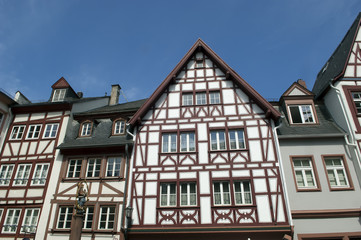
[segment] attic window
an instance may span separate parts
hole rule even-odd
[[[196,59],[196,68],[203,68],[204,67],[203,60],[204,59]]]
[[[291,105],[289,107],[291,118],[293,124],[302,124],[315,123],[315,120],[314,115],[312,109],[312,105]]]
[[[91,135],[92,127],[92,122],[88,121],[84,122],[83,122],[81,126],[80,136],[82,137],[89,136]]]
[[[63,101],[65,97],[66,89],[55,89],[53,95],[53,97],[52,102],[56,102]]]
[[[113,131],[113,135],[120,135],[125,133],[125,121],[123,120],[116,120],[115,122],[114,120]]]

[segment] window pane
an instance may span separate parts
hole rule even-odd
[[[302,123],[301,114],[300,116],[299,107],[297,106],[291,106],[289,107],[291,114],[292,118],[292,122],[295,123]]]

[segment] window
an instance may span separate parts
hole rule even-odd
[[[52,102],[56,102],[63,101],[65,97],[66,89],[55,89],[53,95],[53,97]]]
[[[357,114],[361,114],[361,92],[354,92],[353,94],[352,92],[353,101],[354,101],[357,112]]]
[[[107,165],[106,176],[109,177],[117,177],[121,176],[121,157],[109,157],[107,160]]]
[[[226,149],[225,136],[225,132],[222,130],[219,130],[215,131],[211,131],[210,136],[211,134],[211,150],[222,150]]]
[[[114,228],[115,214],[115,206],[102,206],[100,209],[100,216],[99,225],[99,229],[112,229]]]
[[[350,186],[348,180],[343,160],[341,157],[326,157],[324,160],[326,168],[328,178],[331,188],[339,188],[339,187],[343,188],[348,187]]]
[[[31,164],[19,164],[18,166],[16,175],[14,181],[14,185],[26,185],[28,182],[31,166]]]
[[[9,139],[14,140],[20,140],[22,138],[25,128],[25,126],[14,126],[11,134],[11,138]]]
[[[59,124],[57,123],[53,124],[47,124],[45,128],[44,135],[43,137],[46,138],[52,138],[56,137],[57,132]]]
[[[182,94],[183,100],[183,106],[188,106],[193,105],[193,93],[184,93],[186,94]]]
[[[9,209],[8,208],[7,213],[3,227],[3,232],[6,233],[16,233],[17,228],[20,215],[21,211],[21,209]]]
[[[80,177],[80,176],[82,161],[81,159],[73,159],[69,160],[69,163],[67,177],[69,178],[73,178]]]
[[[297,185],[297,187],[301,189],[308,188],[317,188],[317,184],[316,184],[312,161],[310,158],[293,158],[292,161],[293,161],[293,165],[295,177]]]
[[[86,209],[84,217],[83,225],[83,229],[92,229],[92,224],[94,216],[94,207],[92,206],[88,206]]]
[[[73,207],[69,206],[65,207],[60,207],[59,212],[57,228],[60,229],[70,229],[71,225],[72,215],[73,211]]]
[[[230,148],[233,149],[243,149],[245,148],[244,131],[243,129],[239,129],[237,130],[229,130],[229,134]]]
[[[230,203],[230,193],[229,182],[215,182],[213,183],[214,199],[214,204],[217,205],[229,205]]]
[[[216,91],[218,92],[210,92],[210,104],[219,104],[220,102],[220,92]]]
[[[206,93],[204,92],[200,92],[202,93],[196,93],[196,101],[197,105],[203,105],[207,104],[206,95]]]
[[[88,159],[87,174],[86,176],[89,177],[98,177],[100,176],[101,160],[100,158],[90,158],[92,159]]]
[[[84,122],[82,125],[81,132],[81,136],[90,136],[91,134],[92,126],[92,122]]]
[[[49,168],[49,164],[38,164],[35,166],[35,170],[34,172],[32,181],[32,185],[44,185],[46,181],[47,177],[48,170]]]
[[[311,105],[292,105],[294,106],[289,106],[292,122],[293,123],[315,123]]]
[[[119,120],[115,122],[114,127],[114,135],[124,134],[125,132],[125,121],[121,120]]]
[[[9,185],[10,179],[11,179],[14,167],[14,165],[2,165],[0,169],[0,185]]]
[[[196,62],[196,68],[203,68],[204,67],[203,60],[204,59],[197,59]]]
[[[196,197],[197,197],[196,190],[196,183],[181,183],[180,185],[181,191],[180,189],[181,195],[181,203],[180,201],[181,206],[194,206],[197,204]]]
[[[244,204],[252,204],[252,199],[251,195],[250,182],[248,181],[237,181],[235,182],[234,183],[235,199],[235,203],[243,205]]]
[[[30,125],[28,131],[28,133],[26,138],[29,139],[37,139],[39,136],[41,128],[41,125]]]
[[[162,139],[163,141],[162,146],[163,152],[175,152],[178,150],[176,149],[177,143],[177,134],[175,133],[165,133],[162,135]]]
[[[161,197],[160,206],[176,206],[176,184],[174,183],[161,183],[160,188],[161,186],[160,192],[161,190]]]
[[[195,151],[195,133],[193,132],[190,132],[186,133],[181,133],[180,136],[180,140],[181,144],[180,148],[182,149],[179,149],[183,152]]]
[[[26,209],[25,214],[23,221],[21,232],[30,233],[35,233],[37,226],[40,209],[38,208],[35,208],[31,209]]]

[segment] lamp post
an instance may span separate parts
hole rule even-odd
[[[131,220],[133,208],[129,206],[126,208],[126,214],[127,224],[127,228],[130,228],[131,226],[131,222],[132,222]]]

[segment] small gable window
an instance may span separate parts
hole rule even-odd
[[[125,133],[125,121],[123,120],[116,120],[114,123],[113,131],[113,135],[120,135]]]
[[[91,134],[92,126],[92,122],[88,121],[87,121],[83,123],[82,122],[80,136],[82,137],[86,136],[90,136]]]
[[[315,123],[315,120],[311,105],[291,105],[289,107],[291,118],[293,124],[300,124]]]
[[[204,67],[203,60],[204,59],[197,59],[196,62],[196,68],[203,68]]]
[[[63,101],[65,97],[66,89],[55,89],[53,95],[53,97],[52,102],[56,102]]]

